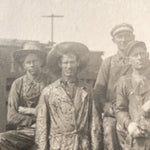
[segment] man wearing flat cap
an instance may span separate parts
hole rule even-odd
[[[115,85],[120,77],[130,72],[131,68],[127,61],[126,60],[126,50],[128,43],[129,43],[134,40],[133,28],[131,25],[123,23],[123,24],[115,26],[112,30],[111,33],[112,38],[113,42],[117,45],[118,49],[118,53],[114,55],[105,59],[102,64],[99,71],[95,85],[94,90],[94,94],[97,104],[97,106],[101,107],[103,110],[104,116],[103,120],[104,138],[104,149],[107,150],[116,150],[120,149],[120,148],[116,132],[116,121],[114,112],[115,106],[116,95],[115,94]]]
[[[132,41],[128,46],[127,53],[129,58],[129,62],[132,66],[132,72],[130,75],[126,75],[120,78],[117,84],[116,93],[116,109],[117,127],[117,131],[120,138],[120,144],[123,150],[150,150],[150,67],[149,54],[146,47],[145,43],[140,41]]]
[[[78,80],[77,76],[78,72],[82,70],[87,64],[89,52],[88,48],[84,44],[76,42],[64,42],[55,46],[53,50],[48,54],[48,66],[51,71],[55,74],[61,73],[61,78],[56,81],[45,88],[43,91],[39,101],[37,118],[36,129],[36,138],[37,150],[71,150],[102,150],[102,140],[101,133],[102,135],[101,126],[101,119],[97,112],[93,98],[92,89],[88,84]]]
[[[45,75],[43,75],[42,71],[42,67],[43,67],[45,63],[46,55],[41,49],[40,45],[38,43],[30,42],[29,43],[25,43],[24,48],[23,50],[19,50],[14,53],[14,60],[21,65],[24,69],[26,73],[26,74],[15,80],[12,85],[9,95],[8,100],[8,111],[7,118],[9,131],[2,133],[0,133],[0,150],[18,150],[27,149],[33,145],[34,143],[35,121],[36,123],[36,110],[35,108],[38,103],[39,97],[43,88],[47,85],[47,81]]]

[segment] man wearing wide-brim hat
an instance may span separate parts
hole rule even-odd
[[[43,48],[41,44],[38,42],[30,41],[32,42],[27,42],[23,45],[23,49],[15,51],[13,54],[13,55],[15,62],[21,64],[19,65],[23,65],[23,63],[25,59],[27,56],[27,55],[32,54],[34,54],[39,57],[42,62],[42,66],[44,66],[46,62],[46,52],[41,50],[43,49],[41,48]]]
[[[121,141],[120,142],[123,150],[149,150],[150,148],[150,68],[149,53],[147,52],[147,48],[144,42],[140,41],[132,41],[128,46],[127,50],[129,59],[129,63],[131,64],[132,68],[132,74],[121,77],[118,82],[116,90],[116,110],[117,126],[117,130],[118,134],[121,139]]]
[[[117,46],[117,50],[118,48],[117,54],[116,54],[105,59],[102,64],[99,71],[95,85],[94,90],[94,92],[95,98],[97,102],[97,106],[102,107],[104,115],[103,121],[104,135],[104,149],[107,150],[116,150],[120,149],[118,140],[116,132],[116,121],[114,112],[115,108],[115,101],[116,97],[115,90],[115,85],[120,77],[128,73],[130,73],[131,68],[126,59],[126,55],[128,43],[129,43],[134,40],[133,27],[128,24],[125,23],[117,25],[111,31],[112,40]]]
[[[8,126],[9,131],[2,133],[0,133],[0,149],[3,150],[20,150],[25,149],[31,147],[34,143],[35,121],[36,123],[36,110],[35,108],[38,102],[41,92],[45,86],[46,86],[47,82],[45,75],[44,76],[41,70],[41,69],[45,63],[46,55],[41,49],[41,48],[38,43],[30,42],[29,43],[25,43],[24,48],[24,49],[16,51],[13,56],[14,56],[15,61],[20,64],[24,69],[26,73],[26,74],[15,80],[12,85],[9,95],[8,100],[8,112],[7,116]]]
[[[92,89],[89,85],[77,79],[77,75],[80,71],[86,67],[88,60],[89,50],[84,44],[76,42],[64,42],[55,46],[53,50],[49,52],[47,60],[49,69],[55,74],[61,73],[61,78],[54,82],[44,89],[40,98],[38,109],[36,128],[36,139],[37,149],[40,150],[48,149],[49,150],[53,149],[66,150],[99,150],[102,148],[102,144],[101,119],[97,112],[95,107],[95,103],[92,96]]]

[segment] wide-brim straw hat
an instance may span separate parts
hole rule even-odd
[[[79,57],[80,63],[78,70],[79,71],[86,67],[87,64],[89,59],[89,51],[88,47],[81,43],[77,42],[63,42],[59,44],[58,44],[48,53],[47,60],[47,66],[51,73],[52,72],[53,74],[60,75],[61,71],[60,66],[59,68],[58,62],[60,61],[60,57],[65,54],[69,53],[73,53],[73,54],[77,55],[78,59]]]
[[[43,65],[45,65],[46,59],[46,54],[43,50],[42,52],[42,48],[40,44],[41,43],[35,42],[28,42],[24,44],[23,49],[15,51],[13,54],[14,59],[17,63],[21,63],[22,64],[26,56],[30,54],[35,54],[43,61]]]

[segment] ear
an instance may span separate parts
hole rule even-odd
[[[24,61],[20,66],[22,71],[25,72],[26,72],[26,67]]]
[[[147,52],[146,58],[150,59],[149,58],[149,53]]]
[[[135,40],[135,36],[136,35],[132,34],[132,40]]]

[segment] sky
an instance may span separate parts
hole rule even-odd
[[[51,22],[50,18],[44,18],[40,16],[53,14],[58,15],[63,15],[64,17],[54,19],[54,41],[58,43],[64,41],[74,41],[81,42],[87,45],[90,50],[97,51],[104,51],[105,56],[109,56],[117,52],[117,47],[112,41],[110,34],[111,29],[116,25],[123,23],[127,23],[131,24],[134,28],[134,33],[137,40],[145,41],[150,52],[150,0],[0,0],[0,38],[13,39],[34,40],[38,40],[41,42],[46,43],[51,40]]]

